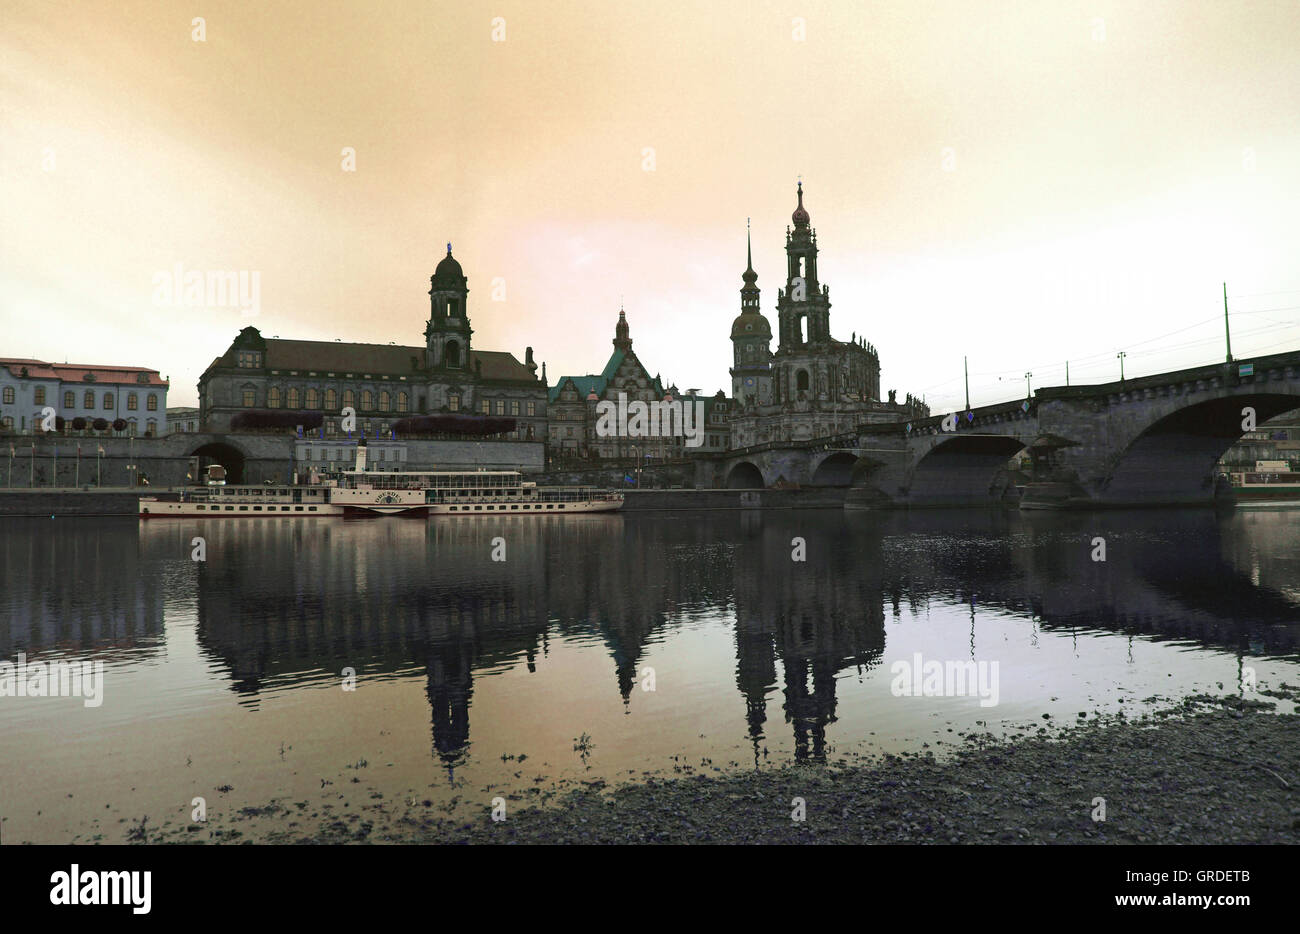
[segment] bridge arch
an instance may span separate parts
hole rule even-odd
[[[1101,481],[1101,495],[1107,503],[1204,502],[1214,496],[1215,467],[1225,452],[1245,434],[1246,409],[1253,410],[1254,424],[1258,426],[1278,415],[1300,407],[1300,394],[1293,392],[1260,392],[1240,393],[1187,405],[1166,414],[1147,425],[1114,457],[1108,473]]]
[[[914,502],[938,505],[955,505],[991,502],[994,480],[1010,459],[1026,447],[1024,440],[1011,436],[958,433],[939,441],[918,459],[910,479],[908,495]]]
[[[762,489],[766,487],[761,470],[750,461],[741,461],[733,466],[727,474],[726,485],[727,489]]]
[[[226,483],[231,484],[242,484],[244,481],[246,454],[239,446],[225,441],[210,441],[190,450],[187,456],[192,457],[197,456],[200,460],[200,470],[211,464],[219,464],[226,469]]]
[[[849,487],[862,484],[863,476],[875,465],[870,465],[854,453],[842,451],[829,454],[811,471],[811,486]]]

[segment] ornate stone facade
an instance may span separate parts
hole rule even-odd
[[[677,394],[674,388],[665,389],[658,375],[652,377],[633,350],[629,327],[624,310],[620,310],[613,343],[614,350],[601,373],[594,375],[560,377],[549,393],[549,456],[565,459],[587,459],[634,458],[641,461],[682,456],[684,445],[683,437],[600,437],[596,430],[598,420],[597,405],[602,401],[617,403],[622,392],[628,402],[658,402],[672,399]]]
[[[544,379],[539,379],[531,348],[527,348],[523,364],[509,352],[482,351],[472,348],[472,330],[467,312],[467,278],[449,249],[431,277],[429,318],[423,347],[264,338],[254,326],[243,329],[229,348],[210,365],[199,380],[200,422],[207,431],[228,430],[232,415],[249,408],[323,411],[327,436],[338,434],[341,410],[349,406],[356,411],[358,428],[386,434],[389,423],[410,415],[458,412],[516,418],[516,440],[545,441],[547,425],[547,393]]]
[[[795,228],[786,231],[787,287],[778,290],[778,349],[770,352],[771,329],[760,308],[760,292],[750,256],[741,293],[741,313],[732,323],[733,365],[731,371],[736,409],[731,420],[731,448],[828,436],[852,429],[856,425],[924,417],[929,409],[911,395],[900,405],[891,391],[888,403],[880,400],[880,364],[876,348],[855,334],[849,343],[831,337],[829,287],[819,281],[817,236],[804,205],[801,182],[797,191],[798,205],[791,217]]]

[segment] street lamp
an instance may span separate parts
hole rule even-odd
[[[1121,374],[1121,382],[1125,381],[1124,380],[1124,359],[1127,354],[1121,351],[1116,355],[1120,362]]]
[[[1025,376],[1027,383],[1027,398],[1032,398],[1032,393],[1030,379],[1031,381],[1032,373],[1026,371]]]

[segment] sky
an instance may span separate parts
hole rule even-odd
[[[1235,357],[1300,350],[1300,3],[1287,2],[731,2],[335,2],[0,2],[0,356],[154,367],[171,379],[169,405],[196,405],[198,376],[249,323],[269,337],[421,345],[430,275],[450,243],[467,276],[474,347],[545,360],[550,378],[601,371],[622,305],[641,362],[681,388],[729,389],[730,323],[739,311],[748,217],[763,310],[773,324],[797,177],[802,177],[836,338],[865,335],[880,351],[883,390],[923,394],[936,412],[962,407],[964,355],[975,406],[1023,397],[1026,387],[1082,383],[1116,380],[1121,350],[1128,377],[1223,360],[1223,282],[1227,283]],[[164,288],[180,272],[241,272],[259,285],[257,305],[187,303]]]

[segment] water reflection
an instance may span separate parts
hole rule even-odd
[[[990,611],[1033,620],[1044,630],[1115,633],[1155,640],[1181,640],[1231,653],[1296,658],[1299,579],[1289,513],[1241,513],[1226,519],[1207,512],[1038,516],[978,512],[842,513],[828,511],[462,520],[124,522],[107,520],[5,522],[0,539],[4,586],[0,655],[52,650],[142,658],[160,651],[167,600],[192,600],[198,647],[244,702],[254,706],[267,692],[337,684],[346,666],[363,678],[423,677],[429,706],[432,756],[452,770],[469,754],[475,680],[522,664],[531,673],[558,643],[600,646],[611,661],[610,687],[630,706],[648,648],[688,626],[734,624],[736,706],[757,761],[778,705],[797,760],[825,760],[841,679],[881,666],[886,646],[886,617],[921,616],[938,604],[969,608],[970,643],[948,651],[975,656],[980,633],[977,615]],[[206,539],[207,561],[191,561],[193,536]],[[1106,561],[1093,561],[1096,537],[1106,539]],[[505,561],[491,560],[497,536],[505,539]],[[793,560],[797,539],[803,539],[807,560]]]

